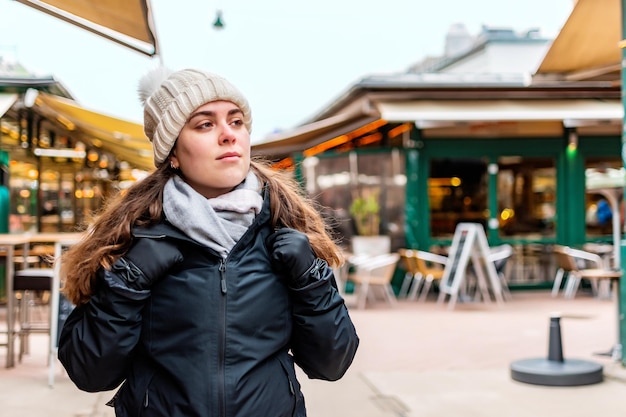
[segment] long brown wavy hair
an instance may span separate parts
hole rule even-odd
[[[128,250],[131,242],[131,229],[133,225],[145,226],[157,223],[163,219],[163,209],[162,200],[164,186],[173,175],[177,175],[176,171],[166,162],[144,179],[136,183],[127,190],[116,194],[90,224],[85,238],[68,249],[61,258],[61,273],[63,277],[63,292],[71,302],[77,305],[85,303],[90,299],[97,271],[102,267],[109,268],[122,255]],[[305,195],[295,180],[287,173],[272,169],[266,161],[256,159],[251,162],[251,168],[262,184],[268,184],[272,216],[271,221],[273,227],[289,227],[307,234],[314,252],[318,257],[327,261],[330,265],[337,266],[343,263],[343,257],[340,249],[329,233],[329,225],[324,222],[316,202]]]

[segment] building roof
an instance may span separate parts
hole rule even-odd
[[[61,82],[50,75],[37,75],[30,72],[18,62],[9,60],[0,56],[0,93],[23,94],[27,89],[32,88],[45,92],[67,98],[73,98],[71,93]]]
[[[479,56],[489,55],[489,59],[483,59],[481,63],[481,71],[491,73],[510,71],[511,67],[517,72],[534,72],[540,59],[543,55],[551,40],[542,36],[539,30],[535,28],[519,33],[508,27],[495,27],[483,25],[480,33],[474,37],[465,30],[463,25],[457,24],[451,26],[446,39],[445,53],[438,57],[428,57],[409,67],[408,72],[427,73],[437,73],[453,71],[464,71],[468,64],[473,65]],[[494,53],[488,53],[492,48],[506,46],[507,54],[500,50]]]
[[[366,76],[350,86],[321,111],[311,117],[305,124],[316,122],[341,113],[353,111],[368,105],[359,102],[359,100],[371,100],[373,96],[377,98],[398,100],[458,99],[503,99],[545,98],[560,99],[570,97],[575,94],[597,98],[619,98],[620,91],[612,82],[592,81],[587,82],[559,80],[534,80],[530,74],[489,74],[425,73],[421,74],[411,73]]]

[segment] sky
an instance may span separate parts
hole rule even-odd
[[[52,75],[70,91],[79,104],[88,109],[141,124],[142,110],[137,94],[137,84],[142,75],[161,63],[172,69],[197,68],[220,74],[237,86],[249,100],[253,113],[252,142],[258,142],[272,132],[288,130],[306,122],[330,104],[358,80],[369,75],[399,73],[426,57],[443,55],[446,34],[451,25],[462,22],[472,35],[477,35],[483,26],[511,28],[520,33],[537,27],[544,37],[555,38],[574,6],[575,0],[387,0],[383,2],[365,2],[361,0],[318,0],[311,2],[280,0],[240,0],[233,2],[222,0],[151,0],[157,36],[161,50],[160,58],[152,58],[50,16],[12,0],[0,0],[0,56],[18,61],[29,71],[41,75]],[[217,10],[221,10],[225,27],[219,31],[212,26]]]

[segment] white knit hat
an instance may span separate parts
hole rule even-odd
[[[229,101],[237,105],[243,114],[243,122],[250,133],[251,129],[251,110],[247,100],[230,82],[218,75],[198,70],[188,69],[173,72],[163,67],[159,67],[145,75],[140,79],[138,91],[140,99],[144,107],[144,132],[153,144],[155,166],[160,166],[168,156],[188,118],[194,110],[206,103],[222,100]]]

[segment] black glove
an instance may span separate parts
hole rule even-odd
[[[176,246],[170,243],[160,239],[146,238],[138,238],[132,245],[126,254],[115,262],[111,270],[119,275],[125,282],[128,287],[137,290],[147,290],[151,288],[153,284],[164,276],[166,272],[175,265],[183,260],[182,254]]]
[[[282,228],[277,231],[268,237],[267,242],[270,252],[270,257],[273,267],[278,271],[287,275],[291,278],[291,286],[298,288],[305,286],[309,282],[307,274],[314,265],[316,257],[311,247],[307,235],[294,229]]]

